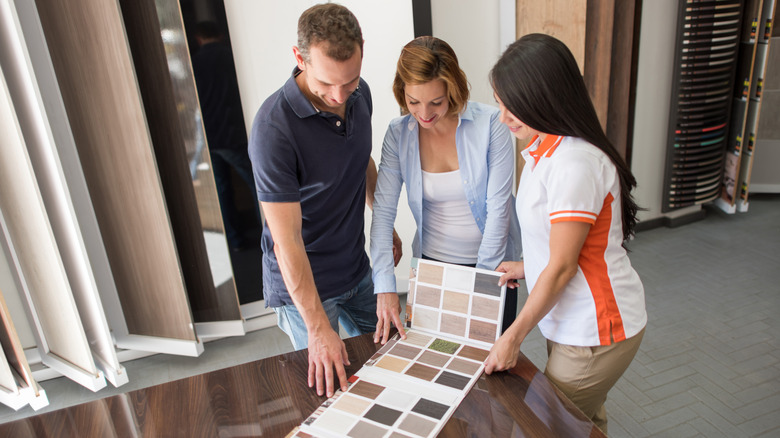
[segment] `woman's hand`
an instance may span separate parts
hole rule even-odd
[[[510,328],[496,341],[491,349],[488,357],[485,361],[485,371],[487,375],[493,372],[502,371],[513,368],[517,363],[519,355],[522,339],[518,340]]]
[[[518,262],[509,261],[503,262],[496,268],[496,271],[504,273],[499,279],[499,286],[506,284],[508,288],[518,288],[518,283],[516,280],[525,278],[524,269],[524,262]]]

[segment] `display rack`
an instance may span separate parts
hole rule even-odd
[[[734,88],[731,126],[728,137],[728,146],[725,153],[723,174],[721,180],[720,195],[714,203],[725,212],[747,211],[747,202],[756,136],[760,111],[761,96],[769,42],[771,35],[771,25],[775,4],[775,0],[748,0],[744,6],[743,22],[740,40],[736,79]]]
[[[664,212],[712,201],[718,197],[732,103],[731,92],[734,88],[735,68],[738,55],[738,43],[742,20],[743,4],[738,1],[710,1],[688,0],[680,3],[673,81],[662,211]]]

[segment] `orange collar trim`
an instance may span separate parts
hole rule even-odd
[[[561,142],[564,136],[559,136],[548,134],[535,150],[529,150],[529,154],[533,157],[536,165],[542,157],[550,157]],[[538,140],[538,134],[531,139],[531,140],[528,146],[529,148]]]

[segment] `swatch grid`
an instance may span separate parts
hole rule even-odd
[[[497,287],[499,273],[424,260],[413,259],[407,309],[407,338],[403,341],[398,333],[372,356],[350,380],[349,388],[345,393],[339,390],[303,422],[292,437],[431,437],[438,433],[481,374],[490,348],[500,334],[501,318],[506,287]]]

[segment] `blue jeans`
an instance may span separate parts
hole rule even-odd
[[[367,274],[358,285],[341,295],[325,300],[322,304],[333,330],[339,333],[339,322],[349,338],[363,334],[374,332],[377,324],[376,305],[371,270]],[[295,350],[308,349],[308,334],[304,321],[295,305],[287,305],[273,308],[277,315],[279,328],[289,336]]]

